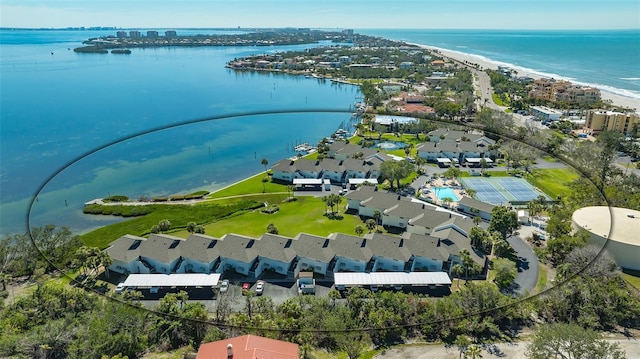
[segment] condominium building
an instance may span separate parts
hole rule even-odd
[[[626,113],[601,110],[589,110],[587,113],[585,127],[592,129],[596,133],[605,130],[620,132],[626,134],[632,132],[635,126],[640,126],[640,116],[635,113]]]
[[[560,101],[578,103],[592,103],[600,101],[601,97],[600,90],[596,88],[592,87],[584,87],[575,85],[567,88],[561,88],[555,93],[556,101]]]

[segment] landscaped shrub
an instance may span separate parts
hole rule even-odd
[[[261,210],[262,213],[271,214],[276,213],[279,209],[279,207],[277,205],[273,204],[271,205],[269,205],[269,206],[262,209]]]

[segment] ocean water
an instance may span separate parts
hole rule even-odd
[[[603,90],[637,100],[640,108],[640,30],[572,31],[488,30],[438,30],[362,29],[356,31],[363,34],[427,45],[474,55],[498,64],[517,69],[524,69],[542,76],[566,79],[575,83],[596,86]]]
[[[306,48],[314,45],[298,45],[278,47],[233,47],[133,49],[131,55],[95,54],[76,54],[71,50],[87,38],[115,33],[95,31],[15,31],[1,30],[0,37],[0,234],[23,232],[28,227],[52,223],[81,232],[114,221],[108,217],[84,216],[81,211],[84,203],[95,198],[118,194],[130,197],[168,195],[202,189],[214,190],[262,171],[261,159],[266,157],[271,164],[293,155],[293,145],[303,142],[314,143],[341,127],[349,126],[351,107],[359,94],[358,87],[281,74],[238,73],[223,67],[232,58],[261,53]]]
[[[237,73],[223,67],[228,60],[252,54],[308,48],[312,45],[267,47],[134,49],[131,55],[75,54],[72,49],[88,38],[115,34],[115,31],[21,31],[0,30],[0,234],[22,232],[28,227],[51,223],[68,226],[79,233],[114,221],[111,217],[84,216],[81,211],[83,202],[117,193],[131,197],[175,194],[198,189],[214,190],[263,170],[260,160],[265,157],[272,163],[292,155],[291,148],[299,142],[315,143],[349,121],[351,106],[359,94],[357,87],[285,75]],[[361,33],[449,49],[479,56],[497,63],[579,83],[590,84],[640,101],[640,30],[611,31],[385,30],[356,30]],[[184,34],[215,33],[211,30],[177,30]]]

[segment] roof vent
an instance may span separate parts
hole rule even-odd
[[[233,358],[233,346],[230,342],[227,346],[227,358],[229,359]]]
[[[629,213],[628,212],[627,217],[631,218],[635,218],[635,214],[631,213]]]

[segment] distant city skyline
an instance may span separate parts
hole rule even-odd
[[[357,29],[376,28],[472,29],[565,30],[636,29],[640,28],[640,1],[634,0],[597,1],[593,0],[411,0],[398,1],[388,0],[335,0],[317,1],[293,0],[209,0],[188,0],[184,1],[168,0],[62,0],[58,1],[28,0],[1,0],[0,5],[0,27],[34,28],[94,27],[98,26],[128,28],[205,28],[272,27],[349,28]]]

